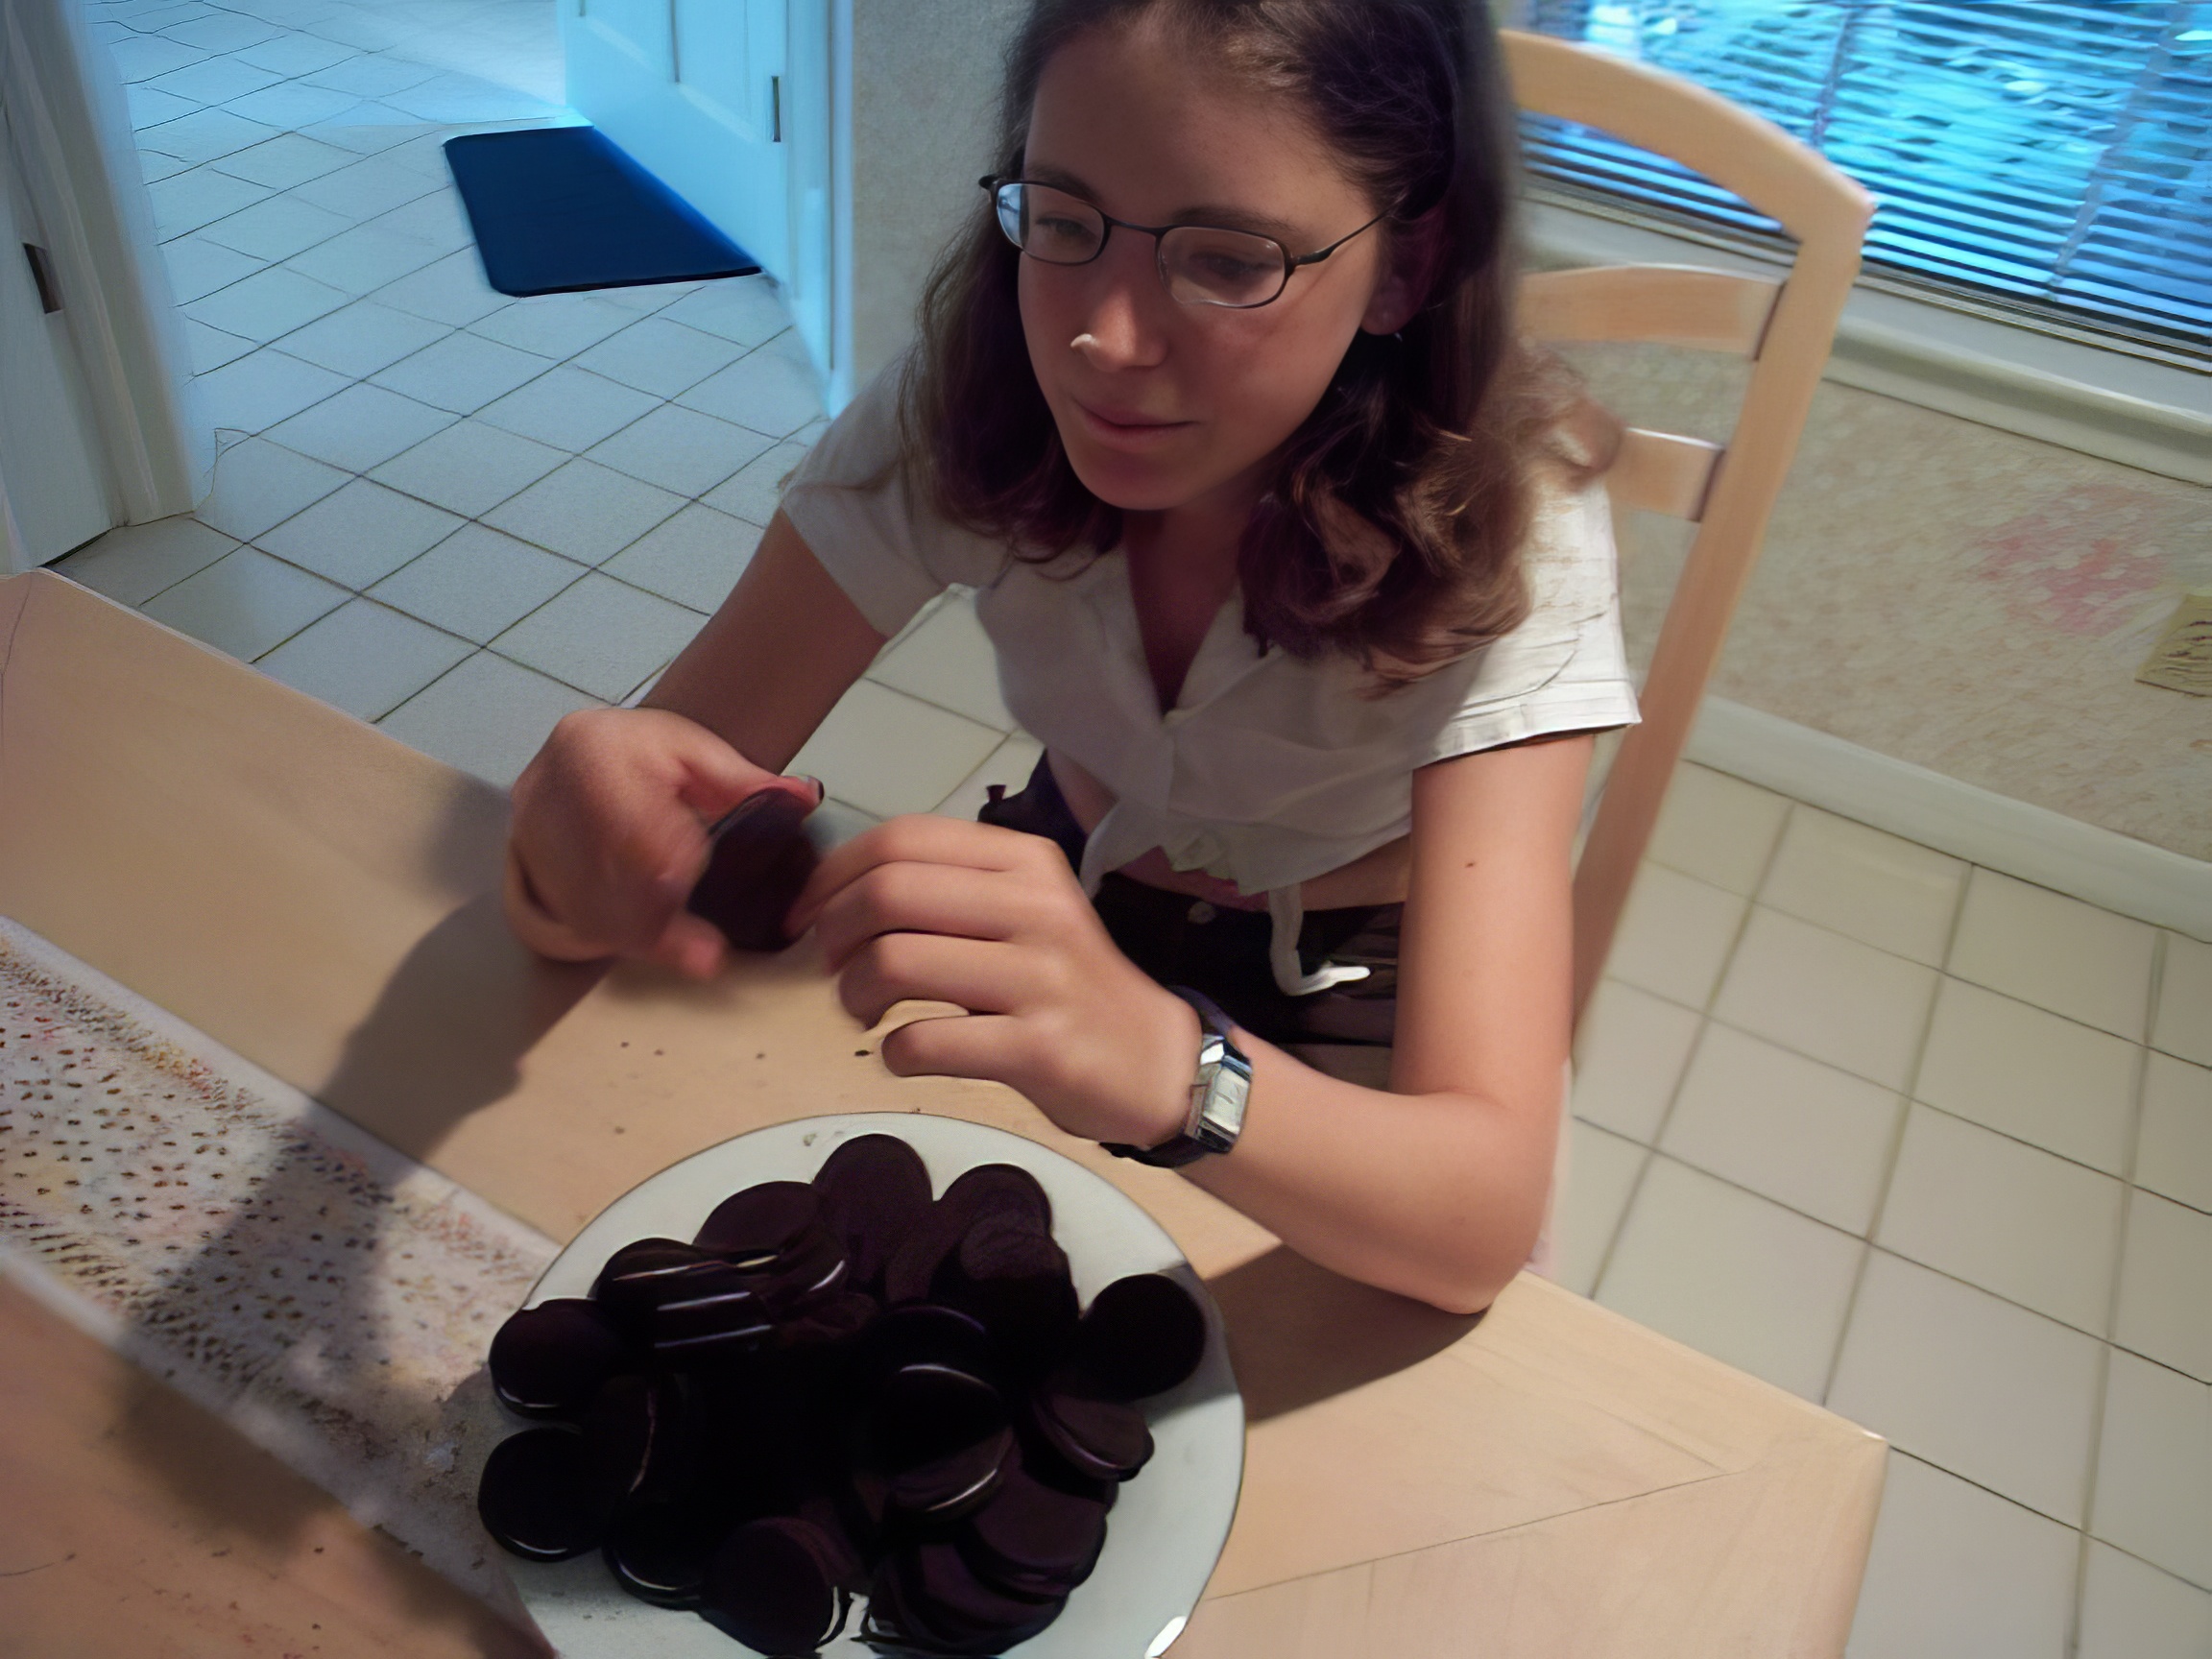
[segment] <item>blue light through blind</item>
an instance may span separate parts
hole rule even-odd
[[[1870,270],[2009,302],[2059,322],[2193,355],[2212,355],[2212,0],[1524,0],[1527,25],[1674,71],[1761,113],[1829,156],[1879,198],[1866,250]],[[1768,236],[1779,228],[1727,192],[1673,163],[1579,126],[1525,116],[1527,167],[1542,181]]]

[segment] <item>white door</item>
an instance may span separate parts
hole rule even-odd
[[[0,532],[0,576],[51,561],[109,529],[116,522],[70,335],[61,313],[45,309],[56,297],[49,262],[43,294],[29,250],[43,243],[0,117],[0,491],[20,541],[12,547]]]
[[[782,287],[817,366],[827,373],[831,363],[827,294],[829,216],[821,202],[828,180],[794,180],[793,150],[807,173],[814,145],[799,138],[821,121],[828,103],[829,54],[811,34],[828,29],[827,9],[816,0],[563,0],[568,103],[753,255]],[[791,39],[794,24],[804,33],[796,50]],[[794,85],[794,63],[805,84]]]

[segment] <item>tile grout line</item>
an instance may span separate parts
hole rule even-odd
[[[1729,1031],[1768,1046],[1793,1058],[1817,1067],[1858,1083],[1863,1083],[1898,1096],[1904,1104],[1920,1106],[1924,1109],[1973,1126],[2106,1179],[2125,1179],[2110,1171],[2067,1153],[2061,1152],[2011,1131],[1989,1124],[1952,1108],[1942,1106],[1919,1097],[1916,1083],[1912,1088],[1899,1089],[1837,1064],[1832,1060],[1811,1054],[1775,1036],[1741,1024],[1716,1014],[1710,1017],[1710,1022]],[[2129,1039],[2119,1037],[2102,1027],[2089,1025],[2018,998],[2006,998],[2021,1006],[2064,1021],[2081,1030],[2124,1043],[2130,1043]],[[1619,980],[1623,985],[1685,1012],[1695,1012],[1690,1005],[1630,981]],[[1991,991],[1969,980],[1960,979],[1936,970],[1940,978],[1951,979],[1997,997],[2005,997],[2004,993]],[[2167,1199],[2202,1214],[2208,1213],[2182,1200]],[[2147,1045],[2131,1044],[2129,1046],[2164,1055],[2164,1050],[2149,1049]],[[1625,1139],[1635,1139],[1619,1130],[1610,1130]],[[2179,1064],[2190,1065],[2195,1064],[2182,1059]],[[2197,1070],[2212,1070],[2200,1066]],[[1815,926],[1819,924],[1806,924]]]
[[[1758,904],[1757,896],[1770,875],[1798,803],[1791,801],[1776,829],[1774,839],[1762,861],[1760,872],[1746,900],[1743,913],[1699,1013],[1699,1026],[1651,1133],[1651,1142],[1643,1144],[1644,1153],[1591,1280],[1590,1299],[1596,1301],[1611,1266],[1628,1220],[1659,1151],[1659,1145],[1714,1020],[1713,1011]],[[1563,1103],[1563,1110],[1572,1113],[1572,1098]]]
[[[1993,1126],[1960,1112],[1921,1099],[1914,1091],[1906,1091],[1900,1095],[1908,1107],[1914,1106],[1960,1123],[1967,1124],[2017,1145],[2057,1160],[2073,1168],[2126,1185],[2128,1177],[2053,1149],[2010,1131]],[[2139,1084],[2130,1086],[2130,1099],[2139,1092]]]
[[[1907,1088],[1897,1092],[1898,1105],[1873,1204],[1863,1238],[1863,1249],[1844,1302],[1843,1313],[1830,1355],[1819,1400],[1824,1406],[1832,1392],[1842,1353],[1856,1316],[1857,1308],[1877,1245],[1876,1238],[1885,1216],[1928,1048],[1932,1036],[1936,1006],[1947,969],[1939,965],[1936,970],[1937,976],[1907,1072]],[[1942,954],[1946,966],[1954,953],[1963,919],[1973,867],[1968,865],[1955,900]]]
[[[2105,1331],[2092,1385],[2091,1421],[2094,1426],[2084,1471],[2081,1505],[2083,1520],[2077,1559],[2075,1591],[2066,1650],[2069,1656],[2078,1652],[2084,1615],[2089,1559],[2106,1414],[2109,1405],[2111,1367],[2119,1337],[2118,1319],[2136,1190],[2142,1125],[2149,1077],[2150,1044],[2156,1017],[2171,935],[2162,927],[2154,935],[2140,1044],[2136,1047],[2134,1083],[2128,1134],[2124,1154],[2125,1172],[2105,1312]]]
[[[966,711],[952,708],[932,698],[877,678],[873,672],[864,672],[854,684],[864,681],[879,689],[893,692],[938,711],[997,733],[1001,740],[1012,735],[1020,729],[1016,726],[1002,727]]]
[[[2081,1534],[2083,1528],[2072,1526],[2038,1508],[1971,1477],[1946,1467],[1928,1456],[1891,1445],[1889,1449],[1891,1455],[1904,1457],[1960,1482],[2040,1520]],[[2193,1583],[2131,1551],[2122,1551],[2136,1560],[2183,1583]]]

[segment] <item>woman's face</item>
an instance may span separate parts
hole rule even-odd
[[[1358,329],[1398,327],[1378,226],[1316,265],[1300,268],[1275,301],[1250,310],[1180,303],[1159,280],[1154,238],[1115,228],[1097,260],[1071,268],[1021,259],[1018,292],[1030,359],[1077,476],[1103,502],[1140,513],[1192,506],[1245,511],[1258,496],[1264,463],[1315,407]],[[1144,225],[1198,223],[1262,230],[1298,256],[1339,240],[1378,211],[1284,97],[1256,92],[1195,61],[1188,44],[1147,17],[1127,28],[1090,30],[1051,58],[1038,83],[1022,176],[1073,191],[1112,217]]]

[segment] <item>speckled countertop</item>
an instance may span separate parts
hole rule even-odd
[[[0,924],[0,1269],[235,1427],[464,1586],[504,1606],[509,1592],[473,1514],[471,1438],[491,1422],[481,1366],[492,1334],[555,1255],[555,1245],[3,917]]]

